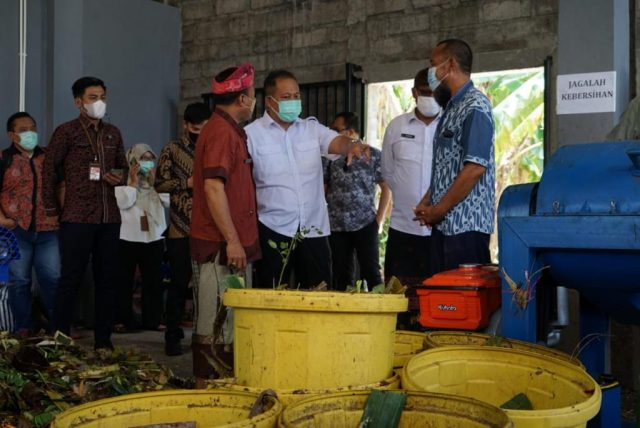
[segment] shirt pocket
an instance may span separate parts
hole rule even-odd
[[[461,150],[460,144],[456,141],[459,139],[459,130],[446,128],[442,130],[435,138],[435,152],[444,155],[448,157],[455,155],[453,154],[459,155]]]
[[[257,159],[253,158],[253,172],[257,180],[266,181],[267,177],[282,175],[286,173],[288,169],[288,160],[284,148],[276,144],[262,144],[257,146]]]
[[[404,138],[399,140],[394,144],[393,148],[393,152],[394,158],[402,160],[407,161],[421,162],[422,158],[422,145],[413,139]]]
[[[108,136],[104,138],[103,143],[104,157],[105,167],[110,169],[116,166],[118,162],[117,158],[118,148],[115,138],[108,139]]]
[[[308,141],[301,141],[295,144],[294,145],[296,160],[297,164],[303,167],[317,166],[320,165],[320,170],[322,159],[319,145],[316,141],[310,140]]]
[[[88,168],[88,164],[96,159],[96,154],[91,144],[87,141],[77,141],[75,145],[73,146],[72,151],[74,160],[86,161],[86,165]]]

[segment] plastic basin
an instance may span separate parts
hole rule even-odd
[[[399,423],[399,428],[414,428],[418,427],[445,428],[453,427],[460,428],[475,428],[486,427],[499,428],[512,426],[505,412],[495,407],[473,399],[436,394],[415,392],[408,393],[406,404]],[[364,392],[334,394],[306,399],[288,407],[284,410],[279,419],[279,427],[296,428],[311,428],[358,427],[369,393]]]
[[[493,346],[527,351],[567,361],[576,365],[584,369],[584,367],[578,358],[572,356],[561,351],[531,343],[512,339],[472,332],[460,331],[434,331],[426,334],[424,344],[426,349],[435,348],[445,346],[456,346],[460,345],[465,346]]]
[[[276,390],[277,395],[279,400],[283,406],[288,406],[308,398],[323,395],[344,392],[367,391],[375,389],[383,390],[400,388],[400,378],[399,374],[394,374],[393,376],[383,381],[365,385],[348,386],[319,390],[301,389]],[[255,393],[261,392],[260,388],[237,385],[234,379],[218,379],[210,382],[209,388],[220,389],[228,389],[236,391],[245,391]]]
[[[395,338],[396,314],[407,310],[408,300],[402,295],[364,294],[328,292],[266,290],[255,289],[228,289],[224,296],[224,304],[235,309],[234,330],[234,373],[238,385],[279,390],[288,389],[308,389],[315,390],[335,388],[347,385],[363,385],[377,382],[391,377],[393,369],[393,349]]]
[[[394,368],[399,368],[404,366],[409,361],[411,357],[425,349],[425,333],[410,331],[400,330],[395,332],[394,355]]]
[[[526,394],[535,410],[504,410],[518,428],[582,427],[599,412],[601,401],[601,388],[581,367],[555,358],[520,350],[490,347],[471,347],[455,346],[437,348],[425,351],[412,358],[402,370],[402,383],[404,389],[443,393],[475,398],[498,407],[520,393]]]
[[[271,407],[261,414],[249,419],[250,409],[258,397],[255,393],[232,391],[200,390],[169,390],[165,391],[125,395],[116,398],[104,399],[74,407],[58,415],[51,424],[51,428],[70,428],[74,427],[91,428],[117,428],[136,427],[154,424],[166,424],[184,422],[195,422],[197,427],[223,427],[232,428],[251,427],[268,428],[276,426],[278,416],[282,409],[282,404],[277,400],[270,397]]]

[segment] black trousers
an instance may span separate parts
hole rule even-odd
[[[419,305],[415,286],[432,275],[431,266],[431,237],[410,234],[389,228],[384,267],[385,277],[387,281],[393,276],[397,277],[403,285],[407,286],[406,296],[409,300],[409,311],[398,314],[397,329],[412,330],[421,328],[416,322]]]
[[[329,287],[331,283],[331,253],[327,237],[305,237],[297,246],[291,254],[282,275],[282,283],[288,283],[293,268],[296,284],[289,284],[289,288],[297,288],[298,284],[303,288],[311,288],[324,281]],[[259,223],[259,237],[262,254],[262,259],[256,262],[256,288],[272,288],[278,284],[283,264],[283,260],[279,251],[280,243],[291,242],[292,238],[280,234]],[[274,249],[269,245],[269,241],[273,241],[278,249]]]
[[[390,228],[389,230],[385,256],[384,271],[385,279],[388,281],[393,275],[402,280],[404,278],[410,278],[414,281],[426,279],[432,275],[431,264],[431,236],[420,236],[406,233]]]
[[[185,302],[188,290],[188,285],[192,275],[192,270],[191,259],[189,249],[189,238],[167,238],[166,241],[170,267],[171,269],[171,283],[167,292],[165,307],[165,316],[167,329],[165,333],[165,340],[169,342],[178,341],[183,337],[183,333],[180,327],[184,311]]]
[[[95,308],[94,335],[96,348],[110,345],[110,338],[114,321],[116,301],[116,292],[115,283],[119,266],[118,245],[120,228],[120,224],[97,224],[61,223],[59,233],[59,239],[61,258],[61,276],[56,293],[53,320],[53,328],[69,335],[75,307],[77,293],[90,259],[92,264],[95,292],[94,304]]]
[[[489,245],[490,241],[490,235],[485,233],[477,232],[466,232],[461,234],[448,236],[434,228],[432,232],[432,271],[435,273],[458,268],[459,264],[471,263],[486,264],[491,262]]]
[[[329,238],[332,259],[333,289],[344,291],[348,285],[353,285],[355,279],[354,252],[356,256],[360,270],[360,279],[366,279],[369,289],[383,282],[380,270],[379,256],[378,224],[376,220],[359,230],[350,232],[332,232]]]
[[[162,265],[164,249],[164,239],[148,243],[134,242],[120,240],[119,244],[121,261],[120,278],[118,285],[117,303],[118,307],[116,321],[130,328],[134,327],[132,317],[133,310],[132,306],[136,267],[139,267],[142,281],[141,322],[143,328],[152,330],[156,330],[161,322],[163,310],[163,298]]]

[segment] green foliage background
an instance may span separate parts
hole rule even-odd
[[[496,195],[496,205],[503,190],[510,185],[538,181],[542,175],[544,146],[543,147],[544,99],[544,68],[473,74],[472,79],[476,87],[484,92],[492,103],[495,125]],[[415,109],[415,104],[411,92],[413,80],[389,82],[369,85],[367,141],[371,144],[380,147],[387,124],[397,115]],[[384,260],[388,221],[380,241],[380,253],[381,265]],[[492,241],[492,253],[495,259],[497,255],[497,247],[494,234]]]

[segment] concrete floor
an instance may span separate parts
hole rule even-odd
[[[184,378],[192,377],[192,357],[190,345],[192,329],[184,329],[185,337],[182,341],[184,355],[171,357],[165,355],[164,350],[164,333],[156,331],[140,331],[123,334],[112,334],[112,341],[114,346],[125,348],[135,348],[150,355],[155,361],[170,368],[176,376]],[[80,330],[76,332],[79,337],[75,342],[88,347],[93,347],[93,330]]]

